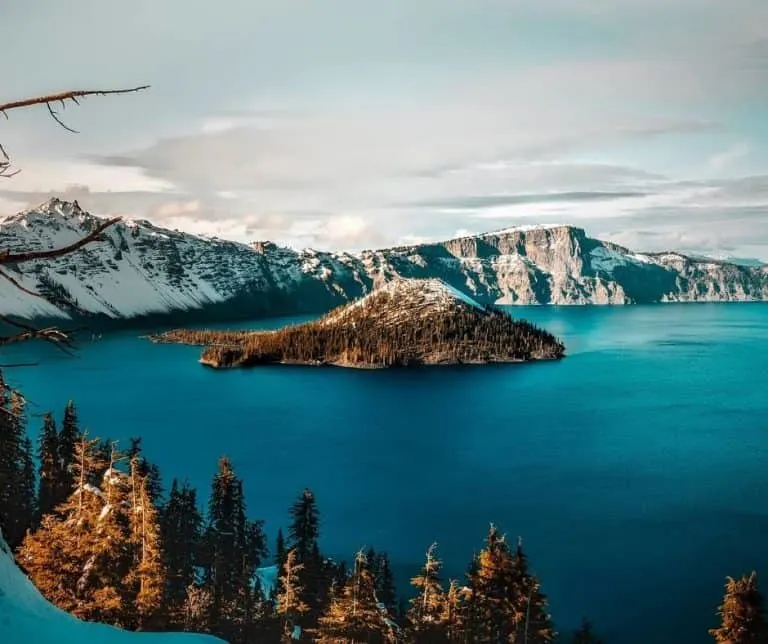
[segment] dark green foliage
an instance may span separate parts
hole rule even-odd
[[[137,459],[136,471],[142,479],[146,478],[148,491],[150,497],[155,504],[161,504],[162,498],[163,488],[159,469],[157,465],[149,463],[145,457],[141,445],[142,439],[139,437],[131,437],[130,440],[131,445],[126,455],[128,462],[132,462],[135,456]]]
[[[288,550],[295,550],[297,563],[303,566],[298,574],[298,584],[302,589],[301,599],[309,608],[301,621],[303,627],[313,623],[317,618],[327,595],[330,580],[325,573],[325,566],[319,550],[319,514],[314,494],[308,489],[304,489],[290,510],[291,522],[288,533]]]
[[[10,547],[15,548],[21,543],[28,529],[33,526],[36,516],[36,500],[35,477],[31,444],[26,435],[26,421],[25,402],[17,392],[10,393],[0,373],[0,527]]]
[[[253,586],[253,580],[256,570],[266,553],[266,545],[261,523],[249,521],[246,516],[246,507],[241,480],[234,473],[231,462],[228,458],[224,457],[219,460],[219,469],[213,480],[209,508],[208,525],[203,538],[203,560],[205,568],[205,584],[210,589],[212,600],[210,615],[211,631],[234,643],[245,641],[246,627],[251,621],[260,598]]]
[[[594,632],[591,622],[584,618],[580,627],[576,632],[572,640],[572,644],[603,644],[602,640],[598,639]]]
[[[59,460],[59,484],[57,488],[57,505],[67,499],[74,486],[72,471],[75,455],[75,449],[80,436],[80,428],[76,408],[74,402],[70,400],[65,409],[62,425],[58,440]]]
[[[52,413],[46,413],[44,418],[38,444],[39,478],[38,507],[39,518],[52,512],[56,506],[61,501],[58,495],[59,484],[59,458],[58,433]]]
[[[375,582],[378,601],[385,606],[390,615],[395,616],[397,611],[397,594],[389,557],[386,552],[378,553],[375,569]]]
[[[180,621],[179,613],[187,597],[187,588],[196,582],[196,566],[198,562],[202,531],[202,517],[198,509],[195,489],[186,484],[179,486],[178,481],[174,478],[168,500],[160,514],[160,527],[162,542],[164,546],[164,556],[167,573],[167,599],[171,613]]]

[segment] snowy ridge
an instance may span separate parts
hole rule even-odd
[[[113,319],[130,319],[148,315],[188,313],[190,321],[204,315],[220,319],[325,311],[355,299],[396,278],[438,279],[481,304],[622,304],[680,301],[768,301],[768,268],[674,253],[639,253],[588,237],[583,229],[562,225],[527,225],[440,242],[361,252],[357,254],[286,249],[269,242],[238,243],[162,229],[144,220],[122,222],[107,230],[102,239],[65,258],[4,267],[28,290],[43,295],[44,299],[26,294],[0,279],[0,313],[28,319],[39,317],[79,317],[77,312],[62,304],[63,299],[75,301],[79,310]],[[0,220],[0,250],[57,248],[81,238],[101,221],[76,204],[53,199],[38,207]]]
[[[9,644],[82,644],[86,643],[113,644],[222,644],[222,640],[211,636],[181,633],[136,633],[124,631],[107,625],[83,622],[48,603],[17,566],[9,548],[0,534],[0,641]]]

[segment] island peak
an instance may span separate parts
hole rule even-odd
[[[564,345],[549,333],[525,321],[515,319],[499,309],[484,306],[439,279],[396,279],[375,289],[363,297],[333,310],[317,320],[272,331],[250,332],[175,330],[153,337],[153,341],[202,345],[206,347],[201,358],[203,364],[216,368],[265,364],[302,364],[373,368],[420,365],[505,363],[560,358],[564,356]]]

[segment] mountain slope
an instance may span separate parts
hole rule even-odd
[[[362,252],[357,255],[282,248],[266,241],[247,245],[161,229],[145,221],[125,221],[108,230],[103,239],[69,256],[46,262],[32,262],[11,268],[13,277],[30,290],[47,296],[48,302],[23,293],[4,280],[0,280],[0,313],[26,317],[77,317],[78,313],[62,304],[63,296],[75,300],[79,310],[113,319],[194,312],[194,317],[222,318],[324,311],[369,292],[374,286],[398,277],[438,278],[484,304],[619,304],[682,301],[751,301],[768,299],[768,266],[747,266],[714,259],[688,257],[674,252],[642,254],[588,237],[583,229],[566,226],[526,226],[436,243]],[[77,204],[54,199],[32,210],[0,220],[0,250],[55,248],[79,238],[94,228],[99,219],[81,210]]]
[[[0,642],[11,644],[82,644],[88,642],[107,644],[223,644],[222,640],[210,636],[175,633],[132,633],[101,624],[83,622],[64,612],[47,602],[16,565],[8,547],[0,533]]]
[[[271,331],[249,332],[182,330],[168,332],[152,338],[156,341],[206,345],[201,362],[215,368],[272,364],[300,364],[371,368],[418,365],[503,363],[563,358],[564,346],[549,333],[492,307],[483,307],[463,293],[437,279],[396,279],[385,284],[358,300],[335,309],[318,320]]]

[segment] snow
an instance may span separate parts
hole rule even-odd
[[[450,285],[444,282],[440,282],[447,290],[450,294],[456,298],[477,309],[484,310],[482,306],[473,299],[461,291]]]
[[[531,224],[525,225],[514,226],[490,233],[483,234],[483,236],[503,234],[544,230],[548,230],[560,228],[569,227],[565,224]]]
[[[17,566],[7,545],[0,534],[0,642],[11,644],[168,644],[222,644],[222,640],[211,636],[182,633],[133,633],[102,624],[82,622],[47,602]]]

